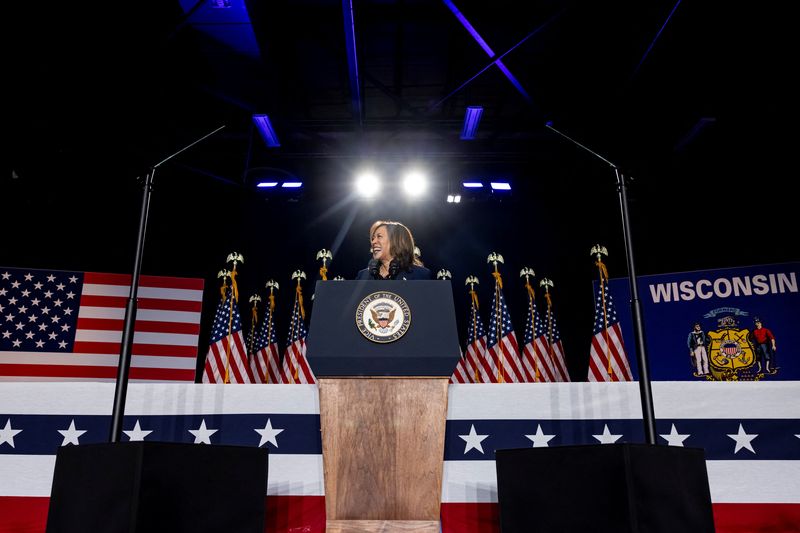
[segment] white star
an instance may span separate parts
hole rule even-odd
[[[40,340],[39,340],[35,342],[37,348],[42,348],[44,345],[44,341]]]
[[[45,331],[47,328],[48,327],[46,323],[41,323],[43,324],[39,324],[39,330],[41,331]]]
[[[32,339],[34,337],[34,333],[29,331],[25,335],[27,339]]]
[[[51,340],[55,340],[57,338],[57,334],[55,332],[51,332],[49,335],[49,337]]]
[[[40,290],[42,288],[43,284],[40,282],[38,282],[34,284],[35,289]]]
[[[52,296],[52,292],[48,290],[48,291],[45,292],[44,295],[46,298],[51,298]]]
[[[59,299],[58,299],[53,302],[55,306],[60,307],[63,302]]]
[[[37,298],[35,298],[31,300],[32,305],[34,306],[38,306],[40,302],[41,301]]]
[[[17,339],[15,339],[12,343],[13,347],[16,348],[20,347],[21,341]]]
[[[51,317],[51,321],[54,323],[58,323],[60,319],[60,317],[56,315],[55,315]]]
[[[759,434],[747,434],[743,428],[742,424],[740,422],[739,427],[738,434],[728,434],[727,436],[737,442],[736,443],[734,454],[738,453],[742,448],[746,448],[754,454],[756,453],[752,445],[751,441],[756,438]]]
[[[10,338],[11,334],[12,333],[7,330],[6,330],[2,332],[3,338]]]
[[[48,308],[50,307],[44,306],[46,307],[42,308],[42,313],[45,314],[49,314],[50,309]]]
[[[24,276],[24,277],[26,281],[30,281],[32,280],[34,276],[31,274],[29,273]]]
[[[674,424],[672,424],[670,434],[660,434],[661,437],[665,439],[670,446],[684,447],[683,443],[691,434],[679,434]]]
[[[607,423],[606,425],[605,423],[603,433],[599,435],[591,435],[596,439],[602,444],[609,444],[614,443],[624,435],[614,435],[610,433]]]
[[[144,441],[146,436],[153,432],[151,430],[145,431],[141,429],[139,420],[137,418],[135,425],[133,429],[129,431],[122,431],[129,437],[129,441]]]
[[[273,428],[271,424],[271,420],[268,419],[264,428],[262,429],[253,429],[261,435],[259,446],[260,447],[267,443],[271,443],[277,448],[278,446],[276,436],[285,430],[283,429]]]
[[[68,344],[64,341],[60,341],[58,344],[59,348],[65,349],[67,345]]]
[[[65,430],[57,430],[64,438],[61,444],[62,447],[68,445],[68,444],[79,445],[79,437],[85,433],[86,433],[86,430],[76,430],[74,419],[72,419],[69,428]]]
[[[77,277],[73,275],[69,279],[70,283],[76,283],[78,279]]]
[[[542,429],[540,424],[538,423],[536,433],[532,435],[526,435],[524,436],[532,441],[532,447],[549,447],[548,443],[556,435],[547,435],[543,434]]]
[[[13,321],[15,317],[15,315],[8,313],[10,314],[6,315],[6,322]]]
[[[68,299],[73,299],[75,295],[75,293],[71,291],[66,294],[66,295]]]
[[[34,322],[39,318],[35,315],[30,315],[29,318],[29,322]]]
[[[22,296],[26,297],[26,298],[30,295],[30,291],[26,289],[21,292]]]
[[[27,307],[23,305],[24,306],[19,307],[18,310],[20,312],[24,314],[26,313],[28,309]]]
[[[0,296],[5,296],[7,294],[7,290],[4,288],[2,289],[0,289]]]
[[[15,281],[11,283],[11,286],[16,289],[17,288],[20,286],[20,282],[16,281]]]
[[[472,425],[469,434],[465,435],[459,435],[466,443],[464,453],[465,454],[473,448],[479,450],[483,455],[484,451],[481,442],[486,439],[490,435],[477,435],[475,428],[473,423]]]
[[[19,429],[12,429],[10,422],[10,418],[8,418],[4,428],[0,429],[0,446],[5,443],[7,443],[13,448],[15,447],[14,440],[14,436],[23,431]]]
[[[69,330],[71,326],[68,324],[63,324],[61,327],[62,331],[66,331],[65,332]]]
[[[57,290],[63,290],[65,286],[64,284],[60,283],[56,285]]]
[[[23,330],[24,328],[24,324],[21,322],[20,322],[15,325],[17,330]]]
[[[187,430],[195,437],[194,444],[211,444],[210,437],[219,430],[215,429],[208,429],[206,426],[205,420],[203,419],[200,426],[197,430]]]
[[[71,315],[72,311],[71,308],[67,308],[63,310],[64,314],[68,316]]]
[[[2,276],[3,279],[6,280],[10,278],[10,273],[6,271],[6,272],[3,273]]]
[[[16,305],[17,299],[14,297],[13,297],[8,300],[9,304],[14,305]]]
[[[51,274],[52,275],[47,276],[48,283],[49,282],[53,282],[55,280],[55,276]]]

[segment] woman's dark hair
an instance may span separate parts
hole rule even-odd
[[[423,263],[414,254],[415,243],[412,235],[410,231],[406,226],[399,222],[379,220],[372,224],[369,233],[370,243],[375,232],[379,227],[386,227],[390,246],[390,250],[394,259],[399,263],[399,269],[402,271],[408,270],[412,265],[423,266]]]

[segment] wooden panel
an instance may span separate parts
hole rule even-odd
[[[439,533],[440,529],[438,521],[395,521],[373,520],[328,520],[326,529],[326,533]]]
[[[438,520],[441,484],[448,378],[389,378],[369,377],[365,378],[321,378],[319,383],[327,516],[329,520]]]

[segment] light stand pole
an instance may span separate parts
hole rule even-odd
[[[620,205],[624,240],[627,262],[631,295],[631,306],[639,372],[639,385],[643,416],[644,430],[646,442],[652,445],[656,445],[656,429],[648,360],[646,352],[646,348],[642,310],[638,294],[638,287],[635,266],[628,208],[627,187],[626,178],[616,165],[587,147],[552,127],[552,123],[548,122],[544,126],[606,163],[613,168],[616,176]]]
[[[135,323],[137,311],[137,300],[140,274],[149,209],[150,199],[155,171],[160,166],[181,153],[223,129],[223,125],[188,145],[149,168],[145,178],[142,200],[132,278],[129,296],[126,305],[116,383],[109,442],[114,443],[120,441],[124,414],[130,365]]]

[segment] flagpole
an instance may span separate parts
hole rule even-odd
[[[122,424],[124,413],[131,359],[131,355],[134,333],[134,328],[137,311],[137,301],[140,276],[152,188],[155,170],[160,166],[181,153],[216,133],[226,126],[223,125],[193,142],[149,168],[145,178],[140,214],[135,255],[129,296],[126,304],[123,330],[122,334],[110,433],[109,442],[114,443],[120,441],[122,432]]]
[[[611,166],[615,173],[620,204],[624,241],[629,277],[629,281],[631,296],[631,310],[633,318],[633,326],[639,371],[639,385],[646,442],[653,445],[657,444],[656,437],[655,419],[648,359],[646,351],[646,346],[643,315],[638,293],[638,286],[634,258],[629,215],[626,178],[616,165],[587,147],[554,128],[551,122],[546,122],[546,127]]]

